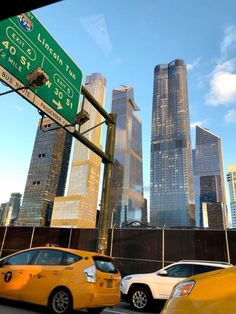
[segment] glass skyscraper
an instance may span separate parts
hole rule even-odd
[[[96,224],[97,207],[101,165],[101,158],[79,141],[75,139],[73,157],[68,185],[68,191],[66,196],[55,198],[51,222],[51,226],[58,227],[72,227],[95,228]],[[89,113],[90,119],[80,127],[79,131],[84,134],[92,143],[101,149],[101,126],[94,127],[102,122],[103,118],[99,112],[86,100],[80,105],[79,110],[84,109]],[[104,106],[105,101],[106,81],[100,73],[94,73],[86,77],[85,87],[90,93],[97,100],[101,106]],[[86,133],[85,131],[93,128],[93,129]]]
[[[132,87],[123,87],[112,90],[112,103],[111,112],[116,113],[117,114],[116,127],[115,150],[114,155],[114,162],[112,172],[111,197],[111,213],[113,209],[114,219],[113,221],[116,227],[125,227],[129,223],[133,221],[146,222],[147,217],[145,208],[144,208],[143,185],[142,143],[142,123],[136,113],[138,108],[134,101],[134,93]]]
[[[44,118],[41,128],[39,124],[36,136],[25,189],[23,199],[22,205],[20,208],[18,217],[14,224],[20,226],[42,226],[49,225],[53,205],[54,197],[57,196],[64,195],[67,174],[72,140],[72,136],[68,132],[61,128],[58,128],[58,125],[49,118]]]
[[[151,142],[150,188],[150,223],[159,227],[187,226],[195,226],[194,200],[193,185],[192,160],[189,115],[187,86],[186,69],[184,61],[178,59],[171,62],[167,65],[156,65],[154,72],[153,98],[152,117]]]
[[[231,214],[232,228],[236,228],[236,164],[232,165],[229,165],[228,170],[227,176],[227,180],[229,185],[230,198]]]
[[[225,187],[224,178],[223,163],[221,143],[221,139],[217,136],[212,133],[207,129],[196,126],[196,142],[194,156],[193,160],[194,182],[195,199],[196,215],[196,223],[199,227],[203,226],[203,210],[202,203],[209,203],[209,207],[213,203],[222,203],[222,210],[221,215],[223,220],[227,219],[226,214],[226,202]],[[209,225],[215,226],[209,220]]]

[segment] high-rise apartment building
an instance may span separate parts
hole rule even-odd
[[[222,154],[221,139],[212,133],[207,129],[196,126],[196,142],[193,161],[194,184],[196,216],[196,225],[204,228],[203,209],[202,204],[205,203],[214,208],[213,203],[218,203],[217,208],[219,207],[219,203],[223,203],[220,207],[222,209],[221,216],[221,220],[226,219],[225,223],[227,224],[226,207],[226,200]],[[208,225],[214,228],[214,225],[208,217]],[[219,226],[218,222],[215,227]],[[218,209],[216,213],[220,213]],[[205,209],[204,213],[206,213]]]
[[[114,155],[114,161],[112,173],[111,196],[111,211],[114,214],[113,221],[116,227],[121,227],[132,221],[146,222],[147,218],[144,202],[143,191],[143,175],[142,152],[142,123],[136,113],[138,108],[134,101],[134,93],[132,87],[123,87],[112,90],[112,101],[111,112],[116,113],[117,114],[116,127],[115,150]]]
[[[195,226],[194,202],[191,145],[187,86],[186,67],[183,60],[175,60],[166,65],[156,65],[154,72],[153,98],[152,115],[151,144],[150,187],[150,224],[160,227],[184,227]]]
[[[230,199],[231,214],[231,218],[232,228],[236,228],[236,164],[232,164],[234,165],[229,165],[227,175],[227,180],[229,185]]]
[[[39,124],[35,140],[31,161],[24,193],[22,205],[20,208],[18,218],[14,224],[20,226],[42,226],[49,225],[54,198],[56,196],[64,195],[67,174],[72,140],[72,136],[68,132],[61,128],[58,128],[58,125],[49,118],[45,118],[42,123],[42,125]]]
[[[69,181],[67,196],[62,197],[58,197],[54,200],[54,204],[51,222],[51,226],[60,227],[73,227],[94,228],[96,225],[96,221],[98,197],[101,165],[101,158],[80,142],[75,139],[74,151]],[[101,149],[101,126],[94,127],[102,122],[103,117],[98,112],[86,99],[80,106],[79,110],[84,109],[89,113],[90,118],[86,123],[81,126],[79,131],[95,145]],[[85,87],[93,96],[97,100],[101,106],[104,106],[105,101],[106,81],[100,73],[94,73],[86,77]],[[86,130],[93,128],[93,129],[85,134]]]

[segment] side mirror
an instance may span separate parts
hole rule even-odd
[[[167,276],[167,274],[168,274],[166,270],[160,270],[158,273],[158,275],[163,276]]]

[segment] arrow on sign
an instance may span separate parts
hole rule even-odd
[[[61,105],[60,101],[56,101],[55,99],[52,99],[52,102],[56,105],[58,110],[61,109],[62,109],[62,105]]]

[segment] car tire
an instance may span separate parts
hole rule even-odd
[[[87,311],[88,313],[93,314],[97,314],[101,313],[104,309],[106,307],[98,307],[96,308],[88,308]]]
[[[150,308],[152,302],[152,298],[148,288],[146,288],[142,286],[137,286],[133,288],[129,294],[129,301],[131,305],[132,309],[136,310],[137,311],[145,311]]]
[[[50,313],[57,314],[66,314],[71,313],[71,312],[73,309],[73,304],[72,297],[70,292],[67,288],[63,287],[58,287],[58,288],[54,290],[51,294],[49,298],[48,306],[50,311]]]

